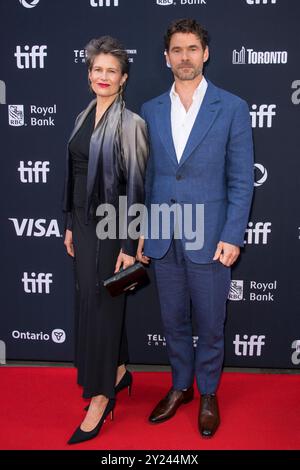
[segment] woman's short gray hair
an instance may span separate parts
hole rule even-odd
[[[122,75],[129,72],[129,60],[128,55],[126,51],[120,42],[116,39],[110,36],[103,36],[99,38],[93,39],[87,44],[86,48],[86,62],[89,72],[92,68],[96,56],[100,54],[110,54],[117,58],[120,64],[121,68]]]

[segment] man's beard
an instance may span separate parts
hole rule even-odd
[[[183,81],[188,80],[193,80],[202,73],[202,69],[198,69],[193,66],[190,64],[179,65],[176,69],[173,69],[173,74],[174,72],[175,77]]]

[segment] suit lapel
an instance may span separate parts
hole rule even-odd
[[[218,90],[212,83],[208,81],[208,87],[205,95],[200,109],[198,113],[185,148],[182,156],[178,165],[182,165],[189,157],[195,149],[202,141],[213,124],[217,116],[221,109],[221,102]]]
[[[171,121],[171,102],[170,98],[169,93],[165,93],[159,100],[157,106],[156,122],[158,133],[163,144],[168,154],[174,163],[178,165],[172,134]]]

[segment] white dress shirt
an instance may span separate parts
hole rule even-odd
[[[177,158],[178,162],[179,162],[187,142],[194,123],[203,101],[208,85],[206,79],[203,77],[200,83],[196,89],[193,96],[193,101],[188,111],[186,111],[178,95],[175,90],[175,82],[173,85],[170,92],[171,104],[171,117],[172,135]]]

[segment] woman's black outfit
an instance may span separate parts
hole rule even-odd
[[[143,183],[147,152],[146,130],[144,121],[138,116],[124,108],[122,100],[119,96],[101,119],[94,130],[96,101],[92,102],[84,112],[79,115],[68,146],[66,180],[64,198],[64,209],[67,213],[67,227],[72,231],[75,256],[74,260],[76,284],[75,321],[75,364],[78,370],[78,384],[83,386],[83,397],[88,398],[101,394],[113,399],[117,366],[128,361],[127,339],[124,324],[125,295],[112,298],[100,282],[113,274],[120,249],[126,254],[135,256],[137,240],[125,239],[97,239],[96,226],[100,218],[96,214],[97,205],[107,202],[117,208],[119,195],[128,195],[128,205],[135,203],[143,203],[144,196]]]

